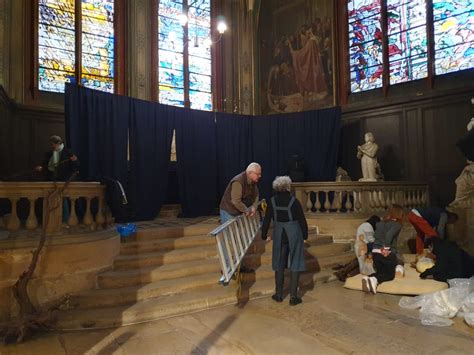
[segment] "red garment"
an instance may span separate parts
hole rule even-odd
[[[293,51],[292,52],[294,71],[298,87],[301,93],[308,92],[318,93],[327,92],[327,87],[324,75],[323,66],[320,55],[320,52],[316,40],[310,38],[302,49]]]
[[[417,233],[416,242],[416,253],[420,255],[423,253],[424,247],[424,242],[425,238],[438,237],[438,234],[426,220],[412,212],[407,215],[409,221],[415,229]]]

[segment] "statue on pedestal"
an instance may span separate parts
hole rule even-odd
[[[364,137],[366,142],[362,145],[357,147],[358,151],[357,154],[357,158],[361,160],[362,173],[363,177],[358,181],[373,182],[378,181],[381,174],[379,165],[377,160],[377,156],[378,146],[375,142],[374,136],[371,132],[367,132]]]
[[[467,126],[468,133],[456,143],[458,147],[467,159],[467,165],[455,181],[456,185],[456,193],[455,200],[449,205],[452,207],[470,205],[474,196],[474,129],[473,131],[474,123],[474,118],[471,119]]]

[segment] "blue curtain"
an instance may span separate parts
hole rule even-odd
[[[138,100],[133,100],[131,104],[130,135],[130,199],[135,220],[149,220],[157,216],[166,197],[168,182],[168,174],[170,162],[171,145],[174,123],[174,108],[150,102]]]
[[[223,113],[216,113],[217,145],[218,188],[218,196],[222,196],[231,178],[243,171],[252,160],[252,116],[242,115],[238,115]]]
[[[135,219],[152,219],[157,215],[166,196],[172,133],[176,130],[177,172],[183,216],[190,217],[212,214],[217,211],[219,200],[229,180],[238,173],[244,170],[248,163],[255,161],[261,164],[263,177],[259,185],[262,196],[267,197],[271,194],[271,183],[276,175],[288,174],[288,164],[292,155],[298,154],[304,158],[309,181],[333,181],[335,176],[340,129],[340,108],[334,108],[300,113],[258,117],[209,112],[178,108],[100,92],[73,85],[67,85],[65,99],[67,141],[81,161],[82,177],[88,179],[113,178],[119,180],[124,186],[128,185]],[[127,151],[129,130],[130,134],[130,170],[128,170]]]
[[[293,155],[298,155],[303,158],[307,169],[307,181],[333,181],[336,173],[340,128],[340,107],[299,113],[254,117],[252,121],[253,160],[262,165],[262,177],[259,187],[262,197],[269,197],[272,191],[271,183],[276,176],[288,174],[288,166]]]
[[[128,125],[130,110],[130,99],[126,97],[104,93],[67,83],[65,98],[66,130],[66,139],[68,144],[79,158],[80,162],[80,174],[83,179],[90,180],[97,180],[106,177],[118,180],[125,185],[127,178],[127,157]]]
[[[214,113],[203,111],[178,108],[175,108],[176,149],[177,155],[177,166],[182,214],[183,217],[192,217],[212,214],[216,213],[218,200],[217,193],[217,172],[216,149],[216,127],[214,119]]]

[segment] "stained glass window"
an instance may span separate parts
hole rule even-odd
[[[64,82],[70,82],[75,75],[75,25],[74,0],[39,0],[38,46],[38,86],[40,90],[58,92],[64,91]]]
[[[388,43],[390,84],[394,84],[423,78],[428,76],[427,57],[426,5],[425,0],[387,0]]]
[[[114,0],[82,0],[82,68],[81,83],[87,87],[103,91],[110,92],[114,92],[114,15]]]
[[[438,75],[466,69],[474,68],[474,0],[461,0],[449,1],[433,0],[433,18],[435,53],[435,73]]]
[[[43,91],[64,92],[64,86],[66,82],[77,81],[75,76],[80,75],[80,81],[84,86],[103,91],[114,92],[114,0],[39,0],[38,45],[38,88]],[[75,6],[81,6],[80,22],[82,26],[81,36],[77,36]],[[82,65],[80,72],[76,66],[78,55],[81,59]],[[77,41],[81,38],[83,42],[79,45],[81,53],[76,53]]]
[[[382,86],[383,63],[382,52],[381,0],[348,0],[349,29],[349,53],[351,92],[358,92],[377,88]]]
[[[188,106],[194,109],[212,110],[212,98],[211,81],[212,77],[210,40],[211,16],[210,11],[211,5],[210,0],[159,0],[158,15],[158,52],[159,102],[166,104],[183,107]],[[181,22],[183,14],[189,20],[185,23]]]

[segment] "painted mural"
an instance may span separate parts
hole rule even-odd
[[[275,113],[296,112],[331,106],[334,100],[333,91],[333,26],[332,22],[333,2],[325,0],[315,0],[285,1],[278,0],[274,1],[262,1],[259,23],[260,49],[260,85],[262,114]]]

